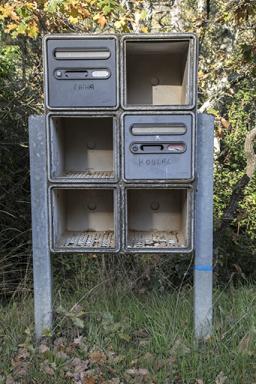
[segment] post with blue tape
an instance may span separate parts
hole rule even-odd
[[[197,177],[195,199],[195,253],[194,276],[194,321],[195,335],[197,339],[203,339],[209,337],[212,333],[213,307],[212,299],[213,277],[213,270],[212,266],[213,256],[213,160],[214,138],[214,118],[206,114],[198,114],[196,155],[197,167]]]

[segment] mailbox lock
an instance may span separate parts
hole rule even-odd
[[[142,144],[141,147],[141,151],[146,152],[152,153],[156,152],[160,152],[164,149],[163,145],[159,144]]]
[[[137,152],[139,149],[138,145],[133,145],[132,147],[132,151]]]
[[[186,144],[183,142],[135,142],[130,145],[130,150],[132,153],[141,154],[145,154],[149,153],[154,154],[181,154],[185,152],[186,150]]]
[[[100,69],[87,68],[79,69],[80,68],[72,69],[68,69],[63,68],[55,70],[54,74],[57,79],[62,80],[82,80],[86,79],[91,80],[95,79],[100,80],[107,80],[110,76],[111,78],[111,73],[109,69],[104,68]]]

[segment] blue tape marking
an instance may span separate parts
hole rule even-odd
[[[193,269],[198,271],[202,271],[211,272],[213,271],[213,269],[211,265],[195,265]]]

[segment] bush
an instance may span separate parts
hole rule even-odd
[[[43,108],[42,68],[41,53],[41,36],[47,32],[126,32],[130,31],[147,32],[152,30],[167,31],[171,28],[169,21],[172,10],[165,5],[158,6],[155,2],[121,2],[103,0],[96,2],[81,2],[77,0],[31,2],[17,0],[4,2],[0,7],[0,87],[1,123],[0,130],[1,164],[0,208],[1,212],[0,227],[0,285],[4,293],[13,291],[18,288],[27,289],[31,274],[31,239],[28,146],[27,120],[29,115],[41,113]],[[221,153],[216,155],[215,168],[215,229],[219,227],[223,211],[228,204],[234,185],[244,173],[245,161],[243,148],[245,136],[255,123],[256,71],[255,31],[252,27],[256,20],[255,8],[250,0],[225,2],[218,0],[212,0],[205,9],[198,9],[198,2],[194,0],[181,0],[180,21],[183,30],[196,32],[200,40],[199,85],[199,105],[205,111],[216,116],[216,135],[220,141]],[[103,272],[114,271],[121,278],[125,269],[129,278],[140,286],[157,286],[164,289],[184,280],[184,273],[191,262],[189,258],[161,258],[155,257],[131,257],[117,263],[116,258],[109,257],[106,264],[98,263],[91,257],[85,262],[82,257],[71,259],[57,257],[60,274],[70,274],[87,270],[86,279],[94,281],[98,278],[95,269],[100,268]],[[230,278],[234,274],[241,277],[254,278],[253,258],[255,254],[256,236],[256,181],[254,177],[246,189],[244,198],[241,202],[237,214],[216,249],[216,260],[218,267],[218,276],[222,279]]]

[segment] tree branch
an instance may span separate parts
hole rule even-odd
[[[251,178],[253,175],[255,171],[256,167],[256,155],[254,151],[253,144],[253,143],[256,138],[256,128],[254,128],[247,134],[244,146],[245,155],[247,160],[246,173],[249,178]]]
[[[235,217],[239,202],[243,199],[245,190],[245,188],[249,183],[256,169],[256,155],[254,151],[253,144],[256,137],[256,127],[247,133],[244,146],[245,155],[247,160],[246,172],[245,173],[236,184],[233,189],[230,200],[229,204],[224,211],[222,218],[221,224],[216,233],[221,233],[230,223]]]

